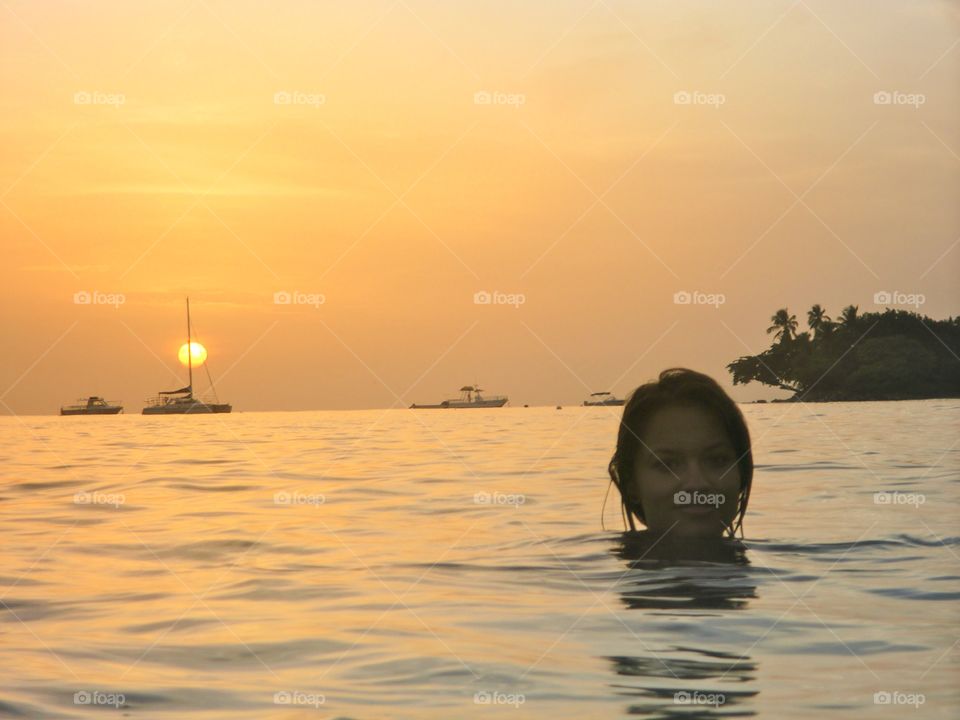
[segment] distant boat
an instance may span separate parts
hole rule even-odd
[[[583,401],[583,406],[623,406],[626,402],[622,399],[617,398],[609,392],[596,392],[591,394],[589,399]]]
[[[483,397],[481,388],[477,386],[465,386],[460,389],[461,394],[459,398],[445,400],[438,404],[428,404],[424,405],[412,404],[410,409],[445,409],[482,408],[495,408],[504,406],[508,401],[508,396],[495,396]]]
[[[187,335],[188,385],[177,390],[165,391],[160,391],[158,396],[147,401],[148,405],[141,410],[143,415],[231,413],[232,407],[229,403],[208,403],[193,397],[191,326],[190,319],[189,297],[186,303],[187,317]],[[213,384],[208,372],[208,377],[212,388]]]
[[[60,416],[75,415],[111,415],[121,413],[123,409],[122,405],[109,402],[98,396],[89,396],[91,397],[79,399],[76,404],[60,407]]]

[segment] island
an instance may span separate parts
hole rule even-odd
[[[725,366],[732,374],[734,386],[754,381],[793,392],[788,401],[863,401],[950,398],[960,397],[960,317],[936,320],[906,310],[886,308],[883,312],[859,313],[857,305],[846,306],[837,320],[832,320],[817,303],[807,313],[808,331],[798,332],[798,320],[784,307],[771,317],[767,333],[773,335],[773,344],[760,354],[741,357]]]

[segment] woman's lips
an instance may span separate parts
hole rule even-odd
[[[686,506],[677,507],[681,512],[690,515],[699,516],[708,515],[715,512],[717,508],[711,505],[688,505]]]

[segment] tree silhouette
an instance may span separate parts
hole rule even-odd
[[[841,311],[840,321],[843,326],[848,327],[853,326],[856,322],[858,318],[858,306],[850,304]]]
[[[774,333],[774,338],[782,343],[788,342],[794,337],[798,324],[795,316],[789,314],[788,309],[782,308],[773,315],[770,320],[772,324],[767,330],[767,334]]]
[[[816,304],[811,307],[807,314],[808,325],[818,338],[823,333],[828,332],[832,324],[831,318],[826,315],[826,311],[822,308],[820,304]]]
[[[754,381],[793,392],[792,400],[889,400],[960,397],[960,317],[937,321],[909,311],[888,309],[881,313],[858,314],[858,305],[849,305],[842,311],[839,324],[832,323],[820,305],[814,305],[806,316],[812,332],[796,332],[796,320],[785,307],[772,315],[767,334],[775,333],[772,345],[760,354],[741,357],[727,365],[735,385]],[[856,325],[857,333],[849,332]]]

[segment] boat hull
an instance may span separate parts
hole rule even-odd
[[[459,409],[482,408],[497,408],[502,407],[508,402],[507,398],[492,400],[485,400],[477,402],[448,401],[438,404],[426,404],[422,405],[416,404],[411,404],[410,409]]]
[[[88,409],[86,408],[61,408],[60,413],[61,416],[87,415],[114,415],[122,412],[122,406],[112,406],[112,407]]]
[[[598,402],[584,401],[583,406],[589,407],[608,406],[622,406],[626,403],[624,400],[615,400],[611,401],[602,401]]]
[[[143,408],[142,415],[171,415],[194,414],[211,414],[228,413],[232,412],[232,406],[229,404],[195,402],[191,403],[170,403],[166,405],[150,406]]]

